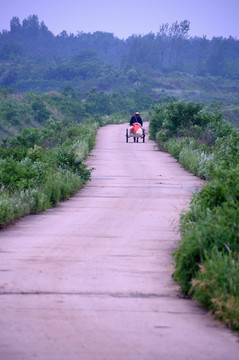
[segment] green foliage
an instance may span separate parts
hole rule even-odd
[[[198,205],[199,205],[203,208],[208,208],[212,210],[214,208],[222,205],[222,203],[227,202],[233,204],[239,200],[239,184],[238,180],[239,172],[239,167],[235,167],[237,168],[222,171],[218,176],[211,181],[201,190],[200,195],[197,200]]]
[[[201,137],[201,141],[207,145],[207,146],[211,146],[215,145],[217,139],[222,138],[232,133],[232,129],[231,125],[227,124],[222,118],[222,114],[220,113],[215,112],[214,114],[207,113],[206,115],[208,119],[208,123],[204,131],[202,132]]]
[[[37,129],[33,129],[24,129],[21,135],[18,136],[10,141],[10,146],[14,148],[32,148],[34,145],[39,143],[40,141],[40,131]],[[11,147],[9,150],[11,151]]]
[[[48,120],[50,116],[50,112],[46,109],[46,107],[41,99],[37,99],[33,102],[32,107],[33,112],[34,110],[34,119],[39,122],[43,122],[44,120]]]
[[[123,106],[124,97],[99,94],[95,91],[91,91],[85,99],[70,87],[66,87],[62,94],[54,92],[42,95],[31,93],[18,95],[3,88],[0,92],[0,104],[3,110],[0,125],[4,131],[5,124],[9,130],[9,123],[15,115],[19,121],[18,129],[13,127],[14,132],[18,132],[18,136],[5,138],[0,147],[0,227],[4,227],[11,222],[24,215],[44,210],[71,196],[90,179],[91,170],[87,169],[84,161],[95,144],[95,136],[99,125],[120,121],[120,114],[114,116],[104,115],[107,111],[101,101],[111,99],[113,108],[121,104],[119,108]],[[86,110],[86,106],[89,102],[92,107],[92,117]],[[125,117],[130,117],[127,112],[123,117],[123,122],[126,122]],[[32,128],[25,128],[21,131],[22,127],[28,126],[30,122]],[[97,109],[98,113],[93,113]]]
[[[168,151],[186,168],[202,178],[210,180],[201,190],[193,196],[189,210],[181,216],[181,221],[180,225],[182,237],[178,248],[173,255],[175,262],[174,279],[178,281],[184,294],[188,294],[208,308],[221,320],[234,329],[239,329],[238,317],[239,311],[238,263],[239,259],[239,166],[239,132],[223,121],[222,116],[217,110],[213,113],[204,111],[199,103],[194,105],[190,104],[170,102],[153,108],[152,122],[150,126],[151,136],[156,139],[161,149]]]
[[[3,93],[0,97],[0,122],[5,125],[9,127],[10,126],[15,126],[19,124],[23,115],[24,117],[26,113],[26,109],[14,99],[14,95],[13,94],[11,98],[11,95],[7,95]]]
[[[194,204],[191,206],[190,213],[183,216],[181,222],[183,240],[180,244],[179,248],[174,254],[174,258],[176,263],[174,277],[179,283],[183,292],[187,294],[191,288],[191,282],[193,278],[196,278],[201,264],[203,264],[207,256],[210,256],[211,251],[215,246],[218,251],[224,253],[228,248],[233,256],[238,257],[239,245],[238,233],[239,229],[237,220],[239,215],[238,206],[236,207],[225,203],[220,207],[214,208],[213,210],[203,209]]]
[[[161,131],[162,140],[165,141],[170,137],[176,135],[179,130],[193,125],[197,125],[200,123],[198,113],[203,109],[203,105],[199,103],[195,104],[191,102],[187,103],[183,101],[179,102],[170,101],[168,104],[164,104],[157,106],[153,108],[154,112],[150,124],[150,134],[153,139],[156,139],[157,132]]]
[[[156,136],[159,131],[164,131],[166,136],[162,137],[162,142],[168,139],[168,135],[163,128],[163,122],[167,115],[167,105],[165,104],[161,104],[163,105],[157,105],[153,107],[152,106],[153,114],[150,121],[149,130],[151,138],[155,140],[156,138]]]
[[[12,59],[39,58],[38,62],[42,62],[42,56],[49,61],[47,69],[43,74],[49,78],[56,78],[60,80],[79,79],[94,76],[94,80],[105,75],[105,70],[101,63],[105,62],[111,65],[108,69],[108,77],[113,72],[112,65],[118,66],[122,64],[126,71],[126,77],[133,83],[141,80],[140,72],[136,71],[146,65],[150,72],[155,71],[165,72],[174,71],[186,71],[193,74],[203,75],[207,74],[223,76],[238,77],[238,40],[231,37],[227,39],[215,37],[211,40],[197,37],[189,38],[190,22],[185,20],[171,24],[161,24],[158,34],[134,35],[125,40],[120,40],[110,33],[98,31],[92,34],[80,32],[76,35],[68,35],[66,31],[62,31],[60,35],[54,36],[43,22],[40,23],[37,15],[31,15],[20,23],[19,17],[13,17],[10,23],[10,31],[5,30],[0,35],[1,45],[0,58],[6,61]],[[51,58],[58,59],[57,63],[50,63]],[[58,60],[67,59],[64,63]]]
[[[46,169],[43,163],[39,161],[33,161],[28,158],[23,159],[25,160],[17,161],[10,159],[0,160],[0,178],[1,182],[2,190],[7,189],[11,193],[17,190],[24,190],[30,188],[34,188],[42,183],[46,178]]]
[[[98,125],[95,122],[75,124],[69,128],[65,127],[65,122],[53,122],[48,123],[49,126],[42,131],[35,129],[25,129],[22,134],[13,139],[0,148],[0,179],[1,183],[0,202],[0,227],[3,227],[21,216],[32,213],[44,210],[55,205],[60,201],[67,199],[89,180],[91,171],[86,167],[83,161],[89,153],[93,146]]]
[[[205,151],[200,148],[196,148],[192,146],[192,142],[187,145],[183,147],[180,152],[178,157],[179,161],[184,167],[186,169],[192,172],[196,175],[203,179],[209,179],[214,165],[214,155]]]
[[[49,140],[49,146],[57,145],[60,135],[66,139],[66,129],[82,121],[89,121],[98,122],[101,126],[103,117],[109,116],[124,113],[128,120],[135,109],[142,111],[149,108],[154,101],[142,91],[142,93],[137,90],[131,91],[127,94],[115,93],[106,94],[93,88],[84,95],[76,92],[71,86],[66,86],[62,93],[52,91],[43,95],[31,93],[27,93],[19,95],[13,94],[10,90],[0,91],[0,138],[6,136],[10,138],[14,137],[14,143],[10,144],[15,147],[25,146],[25,143],[41,145],[44,138],[45,146]],[[36,139],[42,129],[41,138]],[[65,131],[61,131],[60,127],[65,126]],[[23,135],[22,132],[25,127],[27,129]],[[21,133],[19,140],[16,135]]]
[[[85,180],[78,175],[68,171],[59,170],[43,184],[41,186],[34,189],[29,189],[19,192],[15,192],[13,196],[6,192],[1,193],[0,200],[0,229],[22,216],[43,211],[52,206],[55,206],[59,201],[67,199],[77,191],[84,184]]]
[[[65,30],[59,35],[55,36],[50,32],[44,22],[40,22],[37,15],[31,15],[21,22],[17,16],[10,21],[10,31],[4,30],[0,35],[1,48],[0,53],[0,86],[11,87],[22,93],[28,91],[40,93],[55,92],[67,94],[65,90],[70,88],[82,98],[79,104],[73,103],[70,107],[66,105],[70,117],[85,116],[86,106],[91,116],[96,112],[103,115],[118,111],[128,110],[131,114],[136,109],[145,110],[157,100],[162,101],[172,99],[191,101],[202,101],[206,102],[217,100],[223,104],[224,114],[236,124],[239,122],[238,116],[239,64],[238,56],[239,40],[232,38],[225,39],[214,37],[211,41],[204,38],[189,38],[188,34],[190,26],[188,20],[167,24],[161,24],[158,34],[134,35],[125,40],[118,39],[112,34],[98,31],[92,34],[80,32],[76,35],[69,34]],[[36,103],[33,108],[34,121],[42,122],[48,115],[49,107],[44,103],[46,109]],[[94,87],[98,99],[90,94],[87,102],[88,95]],[[225,110],[229,103],[234,103],[234,110],[229,109]],[[200,127],[203,120],[201,116],[198,120]],[[72,97],[71,91],[68,91],[67,97]],[[112,94],[119,94],[115,98]]]
[[[215,149],[215,159],[220,167],[224,169],[232,168],[236,167],[239,163],[239,131],[231,130],[230,134],[224,137],[220,138],[217,139]]]
[[[238,257],[236,260],[230,253],[220,253],[216,247],[214,247],[209,255],[205,256],[204,264],[200,266],[200,270],[197,274],[197,279],[192,280],[191,294],[195,300],[200,301],[205,307],[209,308],[212,313],[215,314],[216,318],[224,322],[233,329],[239,330],[239,284],[238,280],[239,268],[239,264]]]
[[[43,194],[43,198],[47,199],[46,206],[48,201],[48,206],[54,206],[61,201],[67,199],[76,192],[84,185],[85,181],[89,179],[90,174],[89,170],[86,170],[89,177],[82,177],[78,174],[76,174],[68,170],[63,170],[59,169],[58,171],[54,173],[40,189],[40,194]]]
[[[238,142],[238,132],[222,119],[222,115],[216,111],[215,113],[203,112],[202,104],[196,104],[170,101],[168,104],[157,105],[152,108],[153,112],[152,119],[150,122],[150,136],[158,142],[160,148],[170,152],[188,170],[204,179],[211,179],[222,165],[227,168],[235,166],[238,162]]]

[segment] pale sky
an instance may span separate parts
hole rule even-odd
[[[239,39],[239,0],[116,0],[16,0],[0,0],[0,31],[10,29],[10,21],[13,16],[18,16],[21,22],[30,15],[38,15],[39,21],[43,21],[50,31],[56,35],[65,30],[69,34],[71,33],[76,34],[81,31],[88,33],[99,31],[109,32],[120,38],[126,38],[133,34],[140,35],[144,35],[151,32],[157,33],[161,24],[166,23],[171,24],[176,21],[190,20],[190,25],[189,36],[201,36],[206,35],[208,39],[217,36],[229,37],[230,35]]]

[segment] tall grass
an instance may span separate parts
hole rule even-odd
[[[115,123],[125,122],[125,114],[110,116],[96,116],[78,124],[66,120],[58,121],[54,119],[48,122],[43,130],[33,129],[25,129],[22,134],[14,138],[10,141],[4,141],[0,149],[0,179],[1,183],[0,190],[0,229],[19,218],[26,215],[43,211],[51,207],[56,205],[61,201],[67,199],[79,190],[90,178],[91,170],[86,168],[84,161],[94,147],[96,134],[99,126],[111,123]]]
[[[206,256],[203,265],[200,265],[200,270],[197,275],[197,278],[192,280],[192,287],[190,293],[194,299],[201,302],[205,307],[209,308],[216,318],[222,321],[234,329],[239,329],[239,306],[238,308],[239,300],[239,283],[238,279],[239,269],[239,261],[226,253],[219,252],[215,246],[209,255]]]
[[[95,142],[95,137],[98,127],[98,123],[92,122],[91,124],[83,123],[66,129],[64,124],[57,123],[57,139],[55,136],[55,131],[45,129],[36,133],[33,131],[24,131],[22,135],[12,140],[6,149],[3,145],[0,149],[1,160],[0,177],[1,181],[0,200],[0,228],[4,227],[8,224],[23,216],[33,213],[39,212],[56,205],[61,201],[67,199],[81,188],[90,177],[90,170],[84,165],[84,161],[93,147]],[[34,142],[31,136],[34,132]],[[50,146],[54,143],[54,147]]]
[[[209,179],[211,172],[213,168],[214,160],[214,153],[206,151],[204,147],[197,148],[195,140],[191,138],[171,138],[166,141],[162,143],[162,142],[158,141],[160,147],[164,150],[168,152],[180,162],[186,170],[188,170],[192,172],[196,175],[203,179]],[[156,141],[158,138],[156,135]]]

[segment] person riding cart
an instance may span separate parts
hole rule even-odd
[[[133,126],[134,123],[138,123],[142,126],[143,126],[143,122],[141,117],[139,113],[140,112],[136,112],[131,118],[130,122],[130,126]]]
[[[138,142],[140,137],[145,143],[145,131],[143,128],[143,122],[139,112],[137,112],[131,117],[130,124],[129,122],[130,130],[126,129],[126,142],[128,142],[128,140],[131,136],[133,138],[134,142]]]

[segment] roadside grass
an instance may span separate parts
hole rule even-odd
[[[197,278],[192,280],[192,287],[190,294],[193,298],[201,303],[205,307],[210,309],[217,319],[222,321],[230,327],[239,330],[239,285],[238,279],[239,269],[239,264],[238,260],[231,256],[230,253],[225,253],[219,252],[215,246],[209,255],[206,256],[203,265],[200,265],[200,270],[198,273]]]
[[[60,171],[40,187],[37,187],[33,189],[28,189],[12,193],[6,192],[0,194],[0,228],[2,228],[23,216],[43,211],[53,206],[57,205],[60,201],[68,199],[72,195],[82,186],[84,185],[84,180],[78,175],[74,174],[69,171]]]
[[[0,229],[19,218],[26,215],[43,211],[53,206],[57,205],[60,201],[65,200],[78,191],[90,178],[91,170],[86,167],[84,161],[89,154],[93,147],[95,142],[95,137],[98,127],[97,122],[87,123],[82,123],[65,127],[64,123],[56,122],[43,130],[27,129],[19,136],[11,140],[8,145],[4,144],[0,147],[0,155],[1,159],[0,174],[1,183],[0,196]]]
[[[207,183],[200,192],[195,193],[191,201],[189,210],[181,214],[180,227],[182,239],[179,243],[179,247],[173,254],[175,265],[174,279],[180,284],[183,293],[192,297],[206,307],[219,319],[235,330],[239,330],[239,283],[238,279],[239,259],[239,132],[223,121],[221,114],[216,111],[215,113],[207,112],[198,104],[179,102],[172,102],[168,104],[159,105],[154,109],[150,125],[150,136],[157,141],[160,149],[170,152],[185,168],[201,178],[206,179]]]
[[[114,124],[125,123],[128,116],[125,112],[109,116],[104,116],[96,115],[81,122],[77,123],[62,116],[61,120],[52,118],[47,121],[43,129],[32,128],[23,130],[21,134],[11,139],[4,139],[0,147],[0,228],[6,227],[9,224],[26,215],[40,212],[57,205],[60,202],[67,199],[78,191],[90,178],[92,169],[88,169],[84,163],[84,161],[89,155],[95,144],[95,138],[99,126],[104,126],[108,124]]]

